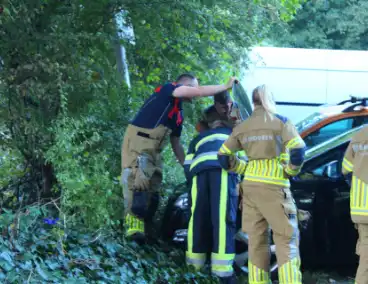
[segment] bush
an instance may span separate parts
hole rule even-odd
[[[194,273],[185,267],[183,252],[162,244],[139,247],[133,243],[127,243],[115,232],[108,230],[97,230],[93,235],[82,228],[67,226],[66,221],[61,213],[61,219],[57,219],[59,209],[54,200],[48,204],[29,206],[15,212],[5,211],[0,217],[0,225],[2,232],[0,239],[0,282],[5,283],[20,283],[26,281],[30,283],[89,283],[93,282],[100,283],[188,283],[193,279],[192,283],[217,283],[210,276],[199,273]]]

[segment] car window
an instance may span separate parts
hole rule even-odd
[[[354,126],[358,126],[363,125],[368,123],[368,115],[366,116],[357,116],[355,119]]]
[[[295,124],[295,126],[298,132],[300,133],[309,128],[315,124],[326,118],[327,116],[319,112],[315,112],[308,116],[304,119]]]
[[[346,118],[348,119],[344,119],[336,121],[324,126],[321,128],[311,133],[307,136],[304,139],[307,147],[309,148],[315,146],[328,140],[353,128],[353,126],[354,118]]]

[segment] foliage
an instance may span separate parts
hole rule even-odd
[[[21,283],[25,281],[29,283],[91,283],[96,281],[103,283],[187,283],[193,278],[193,283],[216,283],[209,276],[192,272],[182,265],[184,256],[182,252],[156,245],[152,245],[148,247],[138,247],[134,244],[126,243],[111,231],[98,231],[93,234],[87,234],[83,228],[68,229],[65,225],[63,220],[56,220],[48,215],[55,207],[49,205],[27,207],[14,213],[6,212],[0,216],[0,225],[2,232],[0,239],[1,252],[0,257],[0,283]]]
[[[287,33],[283,30],[276,30],[271,34],[273,43],[280,46],[302,48],[348,49],[357,50],[368,50],[368,12],[368,0],[317,0],[315,1],[306,1],[302,9],[299,10],[294,19],[287,24]]]
[[[7,0],[1,2],[0,26],[2,69],[0,73],[0,115],[10,133],[11,142],[6,146],[21,153],[25,160],[25,168],[30,167],[30,175],[42,174],[41,185],[16,195],[19,204],[21,195],[25,197],[25,203],[35,202],[41,199],[60,196],[60,206],[66,215],[83,219],[85,226],[93,228],[98,226],[117,224],[122,215],[121,194],[117,179],[120,173],[120,145],[125,126],[154,87],[184,71],[193,72],[205,83],[219,83],[237,70],[247,48],[264,39],[271,26],[289,18],[294,12],[299,2],[295,0],[281,1],[238,1],[235,6],[231,0],[213,1],[144,1],[115,0],[93,1],[65,1]],[[135,44],[130,40],[122,41],[127,48],[133,87],[131,92],[123,85],[116,72],[114,15],[119,11],[124,11],[124,21],[133,27]],[[165,179],[167,183],[177,183],[183,180],[182,170],[173,160],[170,150],[164,152],[167,173]],[[195,103],[187,107],[187,122],[183,137],[184,143],[188,143],[194,132],[193,124],[204,104]],[[206,98],[202,103],[209,104],[211,100]]]

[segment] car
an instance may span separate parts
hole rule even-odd
[[[313,106],[320,106],[319,110],[311,114],[304,119],[300,121],[295,125],[300,135],[306,143],[307,148],[313,147],[331,138],[344,132],[368,123],[368,106],[367,102],[368,98],[351,96],[350,99],[341,102],[336,105],[325,105],[309,103],[275,102],[278,105]],[[241,85],[242,84],[235,84],[233,90],[234,104],[240,111],[243,119],[247,119],[252,113],[252,108],[248,96]],[[197,125],[196,129],[199,132],[201,128]]]
[[[307,150],[305,162],[299,175],[290,179],[293,195],[298,208],[309,212],[311,216],[307,223],[300,225],[301,234],[300,249],[303,269],[333,269],[342,272],[352,273],[357,268],[358,258],[355,253],[355,248],[358,235],[350,216],[350,188],[349,183],[342,174],[342,160],[346,149],[353,135],[364,126],[359,126],[334,137]],[[165,238],[185,249],[188,224],[191,210],[188,206],[188,189],[183,185],[184,191],[175,192],[170,198],[164,214],[162,232]],[[241,232],[240,228],[241,220],[241,212],[239,211],[237,223],[239,231],[236,237],[236,257],[234,266],[236,270],[244,273],[248,273],[247,262],[247,235]],[[272,277],[276,279],[277,269],[274,246],[271,242],[271,267]]]
[[[354,128],[368,123],[368,115],[367,98],[360,98],[352,96],[349,100],[345,100],[334,106],[324,106],[320,108],[320,110],[313,113],[295,125],[300,135],[305,142],[308,148],[315,146],[337,135]],[[288,104],[279,102],[276,104]]]

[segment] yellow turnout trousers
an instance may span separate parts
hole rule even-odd
[[[269,272],[270,260],[269,227],[271,227],[276,248],[276,253],[279,269],[278,271],[280,284],[302,284],[302,276],[300,270],[299,233],[297,215],[297,209],[293,198],[289,188],[285,188],[275,185],[249,181],[245,180],[242,184],[243,198],[242,229],[249,235],[249,284],[265,284],[271,283]]]

